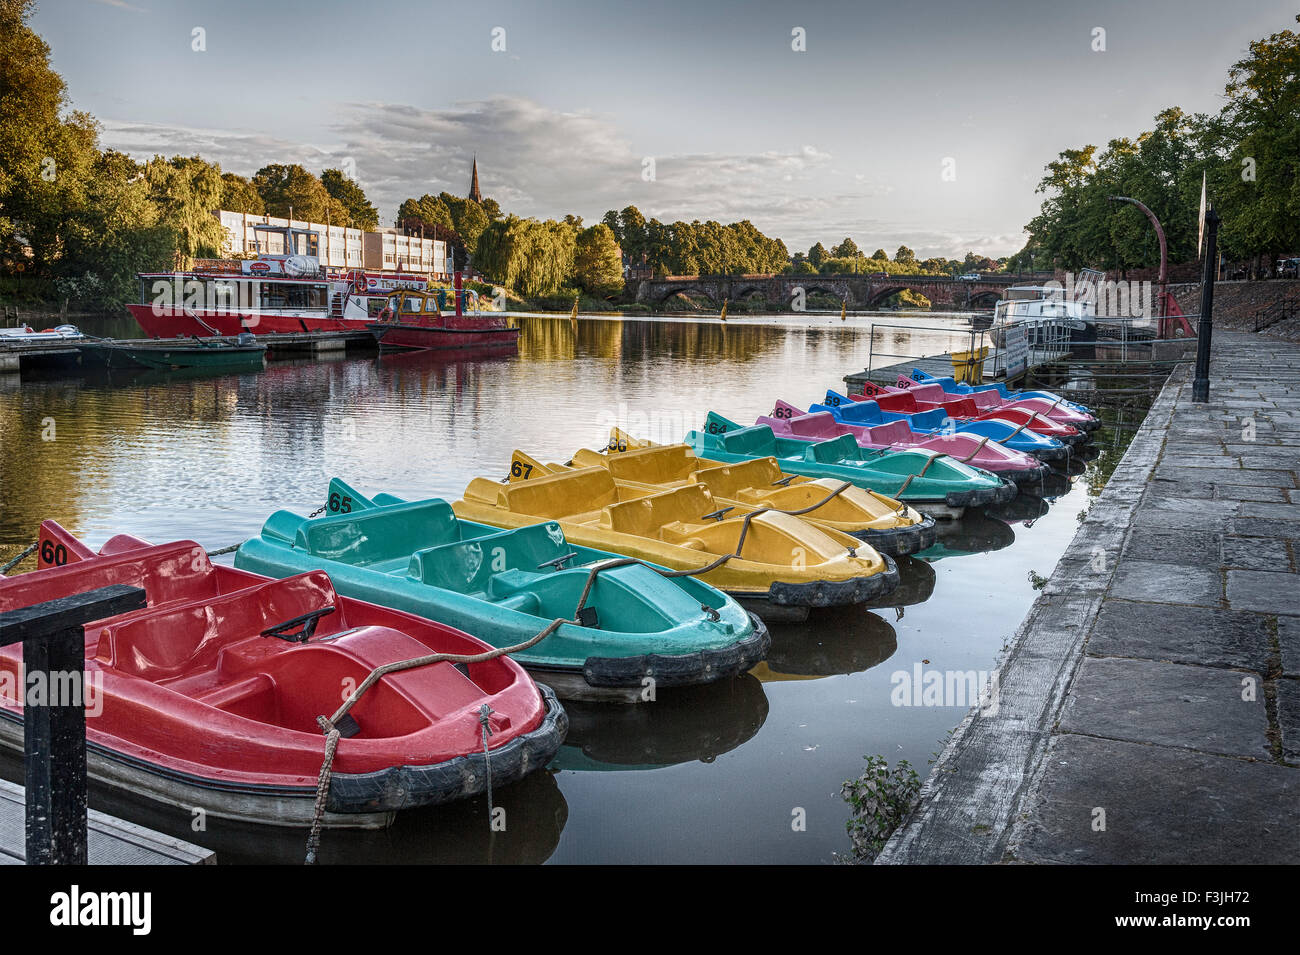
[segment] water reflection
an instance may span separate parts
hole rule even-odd
[[[764,682],[791,679],[804,679],[863,672],[887,660],[897,650],[897,637],[893,626],[878,615],[856,606],[814,613],[806,622],[771,624],[772,644],[766,661],[751,672]]]
[[[1009,502],[986,508],[986,514],[1007,524],[1023,524],[1028,527],[1047,513],[1050,508],[1049,501],[1044,497],[1021,494]],[[1065,486],[1068,491],[1069,482],[1065,481]]]
[[[935,545],[916,556],[928,560],[965,556],[1000,550],[1009,546],[1015,541],[1015,532],[1005,523],[991,517],[982,509],[968,509],[959,520],[937,522],[938,538]]]
[[[319,860],[322,864],[535,864],[545,862],[555,850],[568,819],[568,806],[552,772],[541,771],[493,792],[493,805],[505,808],[508,825],[505,831],[489,831],[486,797],[401,813],[390,828],[382,830],[327,829],[322,833]],[[305,853],[306,830],[259,826],[206,817],[203,831],[194,830],[195,818],[190,812],[139,801],[94,783],[90,787],[90,804],[93,808],[216,851],[219,864],[269,863],[302,865]],[[0,757],[0,778],[22,783],[22,762],[7,755]]]
[[[691,761],[710,762],[754,737],[767,718],[769,703],[760,681],[747,673],[722,685],[680,688],[654,702],[631,705],[614,705],[564,701],[571,725],[564,744],[551,765],[554,769],[583,771],[636,770],[650,769]]]
[[[864,605],[875,608],[901,608],[924,603],[933,595],[936,578],[936,571],[927,561],[911,555],[894,558],[899,572],[899,584],[896,590]]]

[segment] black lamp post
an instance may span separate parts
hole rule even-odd
[[[1217,273],[1217,229],[1221,219],[1211,207],[1206,213],[1205,220],[1207,240],[1206,253],[1203,267],[1198,340],[1192,395],[1193,402],[1204,403],[1208,401],[1210,353],[1212,336],[1212,314],[1214,285]]]

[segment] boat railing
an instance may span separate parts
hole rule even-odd
[[[906,332],[908,341],[918,332],[946,336],[944,346],[949,353],[964,350],[977,354],[989,346],[988,329],[955,327],[951,325],[928,325],[917,323],[872,323],[869,327],[869,350],[867,369],[875,369],[880,364],[894,364],[902,360],[913,360],[925,357],[913,351],[897,353],[884,350],[877,345],[877,330]]]

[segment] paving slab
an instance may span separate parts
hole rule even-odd
[[[1222,485],[1216,484],[1213,490],[1214,498],[1221,500],[1228,500],[1246,502],[1291,503],[1291,499],[1288,494],[1296,490],[1276,487],[1256,487],[1240,485]]]
[[[1203,566],[1217,557],[1220,547],[1220,534],[1205,531],[1140,525],[1133,529],[1123,548],[1123,555],[1128,558]]]
[[[1262,759],[1270,758],[1267,714],[1262,676],[1245,671],[1142,660],[1086,657],[1071,688],[1058,728],[1062,732],[1178,747],[1217,754]]]
[[[1300,615],[1300,584],[1295,575],[1287,573],[1240,570],[1228,570],[1227,575],[1227,599],[1230,609],[1249,610],[1296,615]]]
[[[1300,617],[1290,616],[1278,616],[1276,624],[1277,628],[1277,639],[1280,649],[1281,662],[1283,674],[1287,676],[1300,678]]]
[[[1300,843],[1300,772],[1285,766],[1219,757],[1178,749],[1068,735],[1054,736],[1045,760],[1049,768],[1041,786],[1027,802],[1026,817],[1009,848],[1015,860],[1038,863],[1203,865],[1208,864],[1295,864]],[[1105,831],[1096,831],[1097,809],[1104,810]]]
[[[1149,560],[1125,559],[1119,565],[1109,592],[1111,596],[1133,600],[1174,604],[1191,604],[1216,608],[1220,606],[1223,588],[1221,574],[1217,569]]]
[[[1136,602],[1111,598],[1104,601],[1086,646],[1088,654],[1099,656],[1116,656],[1183,663],[1199,663],[1214,667],[1232,667],[1266,671],[1270,665],[1272,631],[1270,615],[1198,607]],[[1295,662],[1300,665],[1300,652]]]
[[[1178,480],[1184,476],[1204,482],[1220,484],[1241,484],[1245,485],[1296,488],[1295,476],[1288,470],[1257,468],[1195,468],[1176,463],[1172,464],[1164,463],[1156,470],[1155,477],[1157,483],[1163,480]]]
[[[1285,540],[1265,538],[1257,538],[1226,535],[1221,538],[1221,562],[1225,567],[1261,571],[1284,572],[1297,570],[1292,564],[1292,553]]]

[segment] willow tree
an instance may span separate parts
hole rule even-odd
[[[510,215],[487,226],[478,237],[474,263],[487,277],[531,299],[553,294],[568,283],[573,273],[576,247],[574,230],[564,223],[551,220],[544,222]]]
[[[145,166],[144,173],[151,201],[157,206],[159,217],[174,229],[177,241],[177,252],[181,258],[220,256],[225,238],[224,229],[212,212],[220,208],[224,187],[220,168],[197,157],[174,157],[168,161],[157,155]]]

